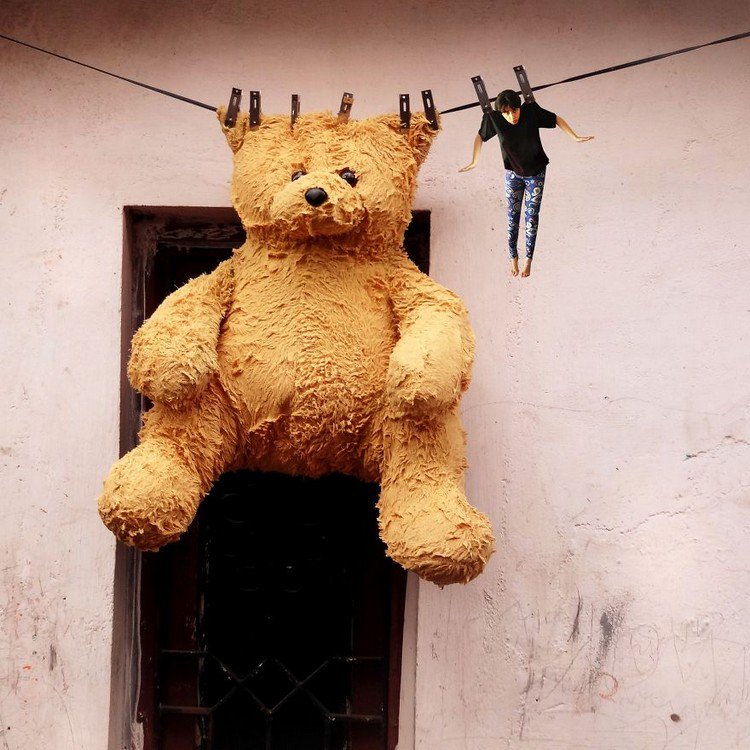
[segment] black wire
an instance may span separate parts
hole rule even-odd
[[[750,32],[745,32],[706,43],[652,56],[574,76],[555,82],[532,87],[532,91],[539,91],[547,88],[588,78],[659,60],[705,47],[737,40],[750,36]],[[468,104],[462,105],[441,111],[442,115],[480,106],[479,101]]]
[[[532,87],[532,91],[538,91],[555,86],[588,78],[663,59],[672,56],[714,45],[742,39],[750,36],[750,32],[745,32],[709,42],[616,65],[563,79],[555,82]],[[0,33],[1,38],[104,74],[112,77],[199,107],[210,110],[215,111],[216,107],[187,97],[122,76],[25,42]],[[473,102],[441,111],[441,115],[447,114],[480,106],[480,102]]]
[[[163,89],[159,88],[128,78],[119,75],[48,50],[22,41],[0,33],[0,37],[18,44],[50,55],[121,80],[141,87],[209,110],[216,111],[216,107]]]

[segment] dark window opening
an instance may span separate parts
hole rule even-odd
[[[311,480],[272,474],[238,472],[222,476],[201,506],[195,522],[180,541],[142,559],[140,586],[141,687],[137,714],[144,727],[144,750],[310,750],[394,750],[398,737],[398,716],[405,581],[405,572],[386,557],[377,533],[377,486],[340,476]],[[123,337],[125,358],[132,333],[166,295],[199,273],[209,272],[245,240],[238,218],[231,209],[138,209],[127,209]],[[429,256],[429,212],[415,212],[404,243],[411,258],[427,273]],[[122,450],[133,447],[144,403],[125,383],[123,389]]]

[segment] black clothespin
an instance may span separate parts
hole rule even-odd
[[[431,90],[428,89],[421,92],[425,115],[432,129],[437,130],[439,126],[438,125],[437,117]]]
[[[234,127],[241,103],[242,90],[238,88],[232,88],[232,90],[226,112],[224,122],[224,126],[229,128]]]
[[[249,125],[250,129],[257,129],[260,124],[261,100],[261,95],[260,91],[250,91],[250,106]]]
[[[535,101],[534,95],[529,82],[525,69],[523,65],[513,66],[525,102],[527,103]]]
[[[485,85],[481,76],[478,75],[471,78],[479,102],[483,113],[491,112],[492,107]]]
[[[298,94],[292,94],[291,101],[291,126],[293,127],[297,120],[299,115],[300,107],[300,98]]]
[[[354,98],[352,93],[345,92],[342,97],[338,115],[338,122],[343,123],[348,122]]]
[[[410,99],[409,94],[399,94],[399,104],[400,126],[403,130],[408,130],[410,126],[411,113],[410,110]]]
[[[492,115],[493,108],[486,89],[485,85],[481,76],[478,75],[471,78],[479,102],[484,115],[488,120],[496,135],[498,135],[498,142],[501,142],[501,137],[496,123]],[[502,149],[502,142],[500,144]]]

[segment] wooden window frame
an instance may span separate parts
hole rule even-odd
[[[197,207],[132,206],[124,208],[124,246],[122,271],[120,456],[136,446],[142,415],[146,407],[145,399],[132,389],[127,378],[126,368],[132,336],[156,304],[152,274],[159,245],[166,241],[184,246],[236,247],[244,242],[244,234],[239,226],[240,221],[234,209],[225,207]],[[145,750],[157,750],[153,708],[155,703],[156,636],[149,624],[155,616],[149,608],[155,597],[155,581],[150,569],[149,556],[118,543],[116,554],[110,726],[110,748],[122,748],[123,737],[132,748],[141,746]],[[394,583],[391,601],[391,621],[401,623],[401,627],[392,627],[389,669],[387,748],[394,750],[398,742],[402,644],[406,580],[404,575]],[[429,211],[413,212],[419,219],[419,230],[411,240],[412,258],[426,274],[429,270]]]

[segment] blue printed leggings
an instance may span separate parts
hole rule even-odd
[[[506,185],[505,189],[508,213],[508,245],[511,258],[518,258],[517,246],[522,202],[525,193],[525,226],[526,256],[528,260],[532,259],[536,240],[539,216],[544,187],[546,168],[538,174],[533,176],[520,176],[511,170],[506,170]]]

